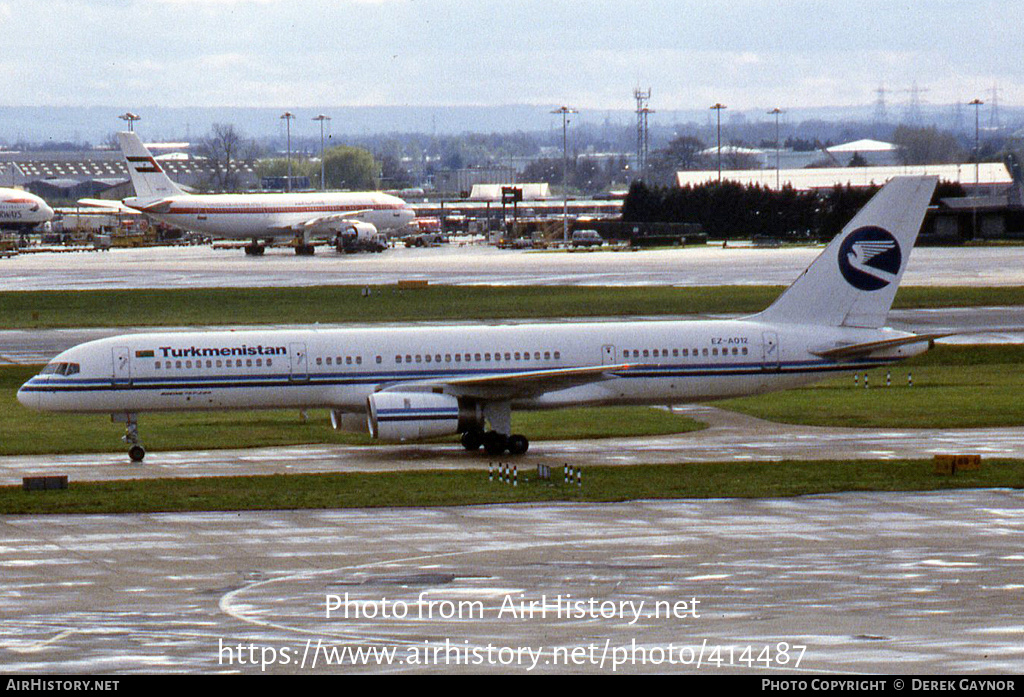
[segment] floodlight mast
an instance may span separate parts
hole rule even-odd
[[[567,106],[563,106],[558,109],[553,110],[551,114],[561,114],[563,123],[563,180],[562,184],[563,194],[563,241],[567,242],[569,238],[568,232],[567,209],[567,201],[568,195],[567,186],[568,182],[567,171],[567,133],[568,115],[578,113],[577,110]]]

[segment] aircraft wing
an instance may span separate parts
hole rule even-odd
[[[115,212],[133,214],[140,212],[127,206],[122,201],[88,198],[82,198],[77,201],[77,204],[84,207],[99,208]]]
[[[372,209],[367,208],[311,218],[291,225],[275,228],[284,231],[290,231],[298,233],[305,232],[326,231],[330,231],[329,224],[337,222],[343,222],[358,218],[363,215],[369,213]]]
[[[810,351],[814,354],[823,358],[837,360],[848,360],[865,357],[874,352],[917,343],[927,342],[961,333],[959,332],[936,333],[922,334],[854,344],[829,349]]]
[[[569,388],[613,378],[614,373],[629,369],[630,364],[617,364],[570,368],[539,370],[447,379],[442,378],[400,383],[383,391],[419,391],[440,390],[447,394],[491,400],[507,400],[534,397],[553,391]]]

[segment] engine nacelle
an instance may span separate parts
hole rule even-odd
[[[482,410],[479,405],[461,401],[455,396],[427,392],[386,392],[373,393],[368,398],[368,418],[371,435],[375,438],[390,441],[413,440],[459,433],[483,424]]]
[[[360,221],[346,221],[338,230],[335,239],[335,245],[338,251],[350,253],[360,251],[380,251],[387,247],[386,240],[373,224]]]
[[[337,410],[330,410],[330,417],[332,429],[341,431],[359,433],[366,433],[369,429],[367,415],[364,413],[359,413],[345,412]]]

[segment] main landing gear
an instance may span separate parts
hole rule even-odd
[[[265,251],[265,245],[260,244],[254,240],[251,244],[247,244],[244,248],[245,254],[249,256],[262,256]]]
[[[518,434],[505,435],[495,431],[484,431],[480,429],[475,429],[463,433],[461,440],[462,446],[468,451],[476,451],[482,447],[488,455],[496,457],[507,452],[514,456],[525,454],[529,447],[529,441],[525,436]]]
[[[131,462],[137,464],[142,462],[146,454],[146,450],[142,445],[139,438],[137,416],[134,414],[113,414],[111,418],[113,422],[120,422],[125,424],[125,434],[121,439],[130,446],[128,452]]]

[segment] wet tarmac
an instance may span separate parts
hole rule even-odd
[[[515,461],[522,469],[544,464],[557,469],[566,464],[579,467],[675,463],[701,461],[740,462],[772,462],[787,459],[930,459],[936,454],[975,454],[996,458],[1024,458],[1024,428],[937,429],[863,429],[779,424],[703,405],[676,407],[675,411],[708,424],[708,429],[677,435],[591,440],[531,442],[530,451]],[[143,465],[132,465],[118,443],[112,441],[110,454],[0,456],[0,485],[20,484],[25,475],[68,475],[71,482],[166,477],[193,477],[342,472],[406,471],[430,469],[485,469],[497,460],[480,453],[468,453],[456,444],[408,444],[363,446],[307,445],[227,450],[148,452]],[[144,439],[145,420],[139,424]]]
[[[161,673],[196,672],[291,673],[429,672],[576,673],[795,673],[1019,673],[1024,666],[1024,583],[1024,493],[1002,489],[915,494],[847,494],[775,500],[724,500],[494,506],[425,509],[0,517],[0,663],[8,673]]]
[[[271,249],[261,258],[246,257],[242,251],[217,249],[207,246],[121,249],[104,252],[68,254],[45,253],[22,255],[0,260],[0,290],[294,286],[334,284],[391,284],[403,279],[419,279],[448,284],[541,285],[675,285],[684,286],[754,284],[790,285],[823,250],[821,246],[770,248],[708,246],[628,252],[598,251],[583,252],[502,250],[484,245],[452,245],[423,249],[398,247],[379,254],[342,255],[320,247],[315,257],[298,257],[288,249]],[[978,248],[915,248],[903,281],[907,285],[1000,286],[1024,284],[1024,247],[986,247]]]

